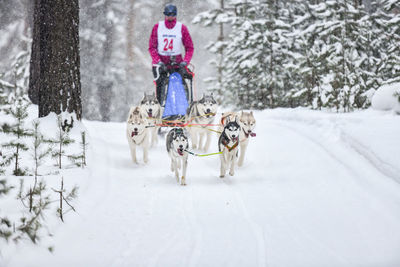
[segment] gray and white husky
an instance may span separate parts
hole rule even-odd
[[[186,174],[188,159],[188,154],[187,150],[189,145],[188,140],[188,136],[186,132],[183,128],[172,128],[168,133],[166,139],[166,145],[167,151],[171,159],[171,171],[174,172],[178,183],[180,182],[181,185],[186,185]],[[181,179],[179,173],[179,169],[183,168]]]
[[[149,131],[151,136],[151,146],[153,146],[157,144],[158,138],[157,132],[160,127],[158,126],[161,122],[161,106],[158,101],[154,93],[152,95],[148,95],[145,93],[143,98],[140,103],[140,108],[143,114],[147,119]]]
[[[148,161],[149,137],[149,131],[147,127],[147,122],[146,117],[142,113],[140,107],[132,107],[130,110],[127,122],[127,127],[126,132],[130,150],[133,163],[138,163],[136,155],[136,147],[141,146],[143,149],[143,159],[146,164]]]
[[[187,121],[189,121],[189,124],[200,124],[189,127],[190,134],[192,141],[192,145],[194,149],[198,148],[198,149],[206,151],[209,149],[211,138],[211,132],[210,129],[214,128],[208,124],[212,124],[215,118],[218,107],[218,105],[212,94],[208,95],[203,94],[202,98],[200,100],[192,102],[189,108],[187,115]],[[202,146],[204,136],[205,138],[204,146]]]
[[[246,112],[242,111],[239,116],[239,123],[241,127],[240,136],[240,154],[238,164],[238,166],[242,166],[244,161],[244,157],[246,152],[250,137],[250,136],[255,137],[254,129],[256,125],[256,121],[252,111],[250,112]]]
[[[228,117],[224,128],[219,138],[218,144],[219,152],[223,152],[220,155],[221,164],[220,175],[221,179],[224,177],[227,169],[230,168],[229,173],[232,177],[234,174],[234,170],[238,155],[239,141],[239,137],[241,129],[237,119],[230,121],[229,117]]]

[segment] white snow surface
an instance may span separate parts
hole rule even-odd
[[[373,96],[371,103],[372,107],[377,110],[392,110],[400,114],[400,100],[399,102],[400,94],[400,83],[396,83],[388,85],[384,85],[377,89],[377,90]]]
[[[400,266],[400,117],[392,113],[373,110],[343,114],[294,109],[276,109],[255,112],[257,123],[255,131],[258,135],[250,140],[244,166],[236,170],[235,176],[219,178],[219,156],[190,157],[187,174],[187,186],[178,185],[173,175],[163,139],[149,153],[150,163],[132,164],[125,134],[125,124],[84,121],[89,137],[90,148],[87,169],[63,170],[65,185],[79,184],[79,195],[75,205],[77,213],[67,213],[64,224],[55,219],[51,221],[53,237],[44,238],[38,246],[29,242],[1,244],[0,267],[70,267],[195,266],[203,267],[212,266],[336,266]],[[217,134],[214,134],[210,152],[217,152]],[[54,246],[53,254],[46,249],[49,245]],[[140,149],[139,160],[143,157]]]

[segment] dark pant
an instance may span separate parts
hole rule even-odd
[[[159,68],[159,76],[157,80],[155,81],[156,83],[156,95],[158,102],[162,105],[164,105],[165,97],[165,90],[167,78],[167,74],[166,72],[162,72]],[[157,78],[157,68],[153,66],[152,70],[154,78]]]

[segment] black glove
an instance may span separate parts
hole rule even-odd
[[[156,64],[160,67],[159,68],[160,72],[166,72],[167,70],[167,69],[166,65],[162,62],[161,61]]]
[[[182,69],[183,68],[187,66],[187,62],[183,61],[179,63],[179,65]]]

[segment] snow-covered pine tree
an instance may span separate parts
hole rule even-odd
[[[34,162],[34,167],[33,171],[35,179],[35,184],[34,182],[33,190],[35,190],[37,182],[37,178],[39,175],[39,168],[42,164],[43,160],[46,156],[50,154],[51,150],[50,146],[46,148],[43,147],[46,142],[41,132],[40,131],[40,124],[39,120],[35,120],[32,124],[33,128],[32,134],[33,138],[32,154],[32,158]]]
[[[2,124],[2,132],[11,136],[11,140],[2,144],[3,158],[2,166],[6,166],[14,162],[14,167],[13,174],[17,176],[25,175],[26,171],[21,166],[21,153],[28,150],[28,147],[24,139],[27,137],[32,136],[32,131],[28,128],[26,128],[25,121],[28,116],[27,110],[30,104],[27,99],[20,95],[15,101],[15,103],[8,108],[5,112],[13,117],[15,121],[13,124]]]
[[[13,57],[11,68],[6,72],[0,74],[0,110],[9,109],[10,102],[14,103],[15,99],[20,96],[24,95],[27,91],[28,82],[29,78],[29,67],[30,51],[25,51],[23,50]]]
[[[14,87],[15,86],[6,81],[1,78],[5,75],[4,74],[0,74],[0,111],[4,111],[6,107],[7,107],[9,103],[8,98],[9,98],[9,94],[12,90]]]
[[[224,50],[227,44],[225,34],[226,36],[226,31],[224,31],[224,25],[230,24],[235,14],[230,0],[220,0],[220,4],[219,8],[212,9],[198,14],[191,22],[195,24],[200,24],[205,27],[218,27],[219,35],[217,41],[212,41],[208,44],[206,48],[211,52],[215,54],[215,58],[210,61],[210,65],[216,69],[216,75],[212,77],[208,77],[206,80],[207,84],[209,84],[207,90],[213,92],[217,102],[222,103],[224,102],[224,95],[223,84],[226,83],[225,73],[224,54]]]
[[[57,165],[61,170],[62,166],[62,158],[64,157],[68,157],[64,149],[67,146],[75,142],[74,141],[74,140],[69,137],[68,131],[64,131],[63,128],[62,116],[58,114],[57,119],[57,129],[58,129],[56,138],[52,139],[49,140],[50,143],[55,145],[55,147],[53,151],[52,152],[52,157],[57,159]]]
[[[61,221],[64,222],[64,214],[71,210],[76,211],[74,207],[70,204],[71,201],[77,197],[78,186],[74,186],[69,193],[64,187],[64,181],[62,176],[61,181],[61,186],[59,190],[53,188],[51,189],[59,195],[59,201],[58,199],[59,206],[57,209],[57,214]],[[63,207],[63,206],[64,201],[70,208],[70,209],[66,211]]]
[[[0,211],[0,238],[2,238],[8,241],[12,234],[12,224],[10,220],[8,218],[1,214],[1,209]],[[13,187],[8,185],[6,179],[1,179],[0,182],[0,197],[9,193],[9,192]]]
[[[86,152],[88,144],[86,140],[86,134],[83,130],[81,133],[81,141],[80,143],[81,153],[73,155],[68,156],[68,157],[73,163],[79,167],[82,167],[86,166]]]
[[[380,13],[381,17],[382,29],[381,38],[382,38],[385,50],[381,58],[382,58],[383,62],[381,70],[383,74],[383,84],[388,84],[396,82],[400,82],[400,14],[400,1],[388,0],[381,0],[381,11]]]
[[[273,107],[279,104],[278,98],[285,94],[285,79],[290,76],[285,68],[286,60],[290,56],[287,49],[288,45],[287,34],[290,28],[285,12],[285,3],[277,1],[266,1],[252,0],[235,6],[236,16],[233,21],[232,30],[228,37],[225,60],[227,81],[224,91],[229,92],[230,102],[236,105],[240,108],[250,109],[251,108],[262,109],[266,107]]]
[[[295,85],[294,83],[294,88],[287,97],[289,102],[297,103],[297,105],[320,109],[322,106],[322,97],[321,93],[322,77],[323,74],[326,70],[326,62],[327,52],[323,42],[319,39],[319,35],[315,26],[317,19],[313,12],[315,4],[310,1],[295,0],[292,4],[294,5],[293,12],[293,20],[291,24],[294,32],[290,35],[297,47],[291,52],[296,54],[293,57],[295,58],[292,68]]]
[[[51,203],[51,199],[49,194],[47,194],[47,190],[46,185],[44,181],[40,181],[35,188],[31,188],[28,190],[24,190],[24,183],[22,179],[20,182],[19,194],[18,192],[17,199],[23,204],[24,208],[23,216],[20,218],[19,222],[14,222],[15,231],[13,231],[13,235],[12,237],[13,241],[18,242],[26,236],[35,244],[40,238],[40,231],[43,226],[45,218],[44,213],[49,207]]]

